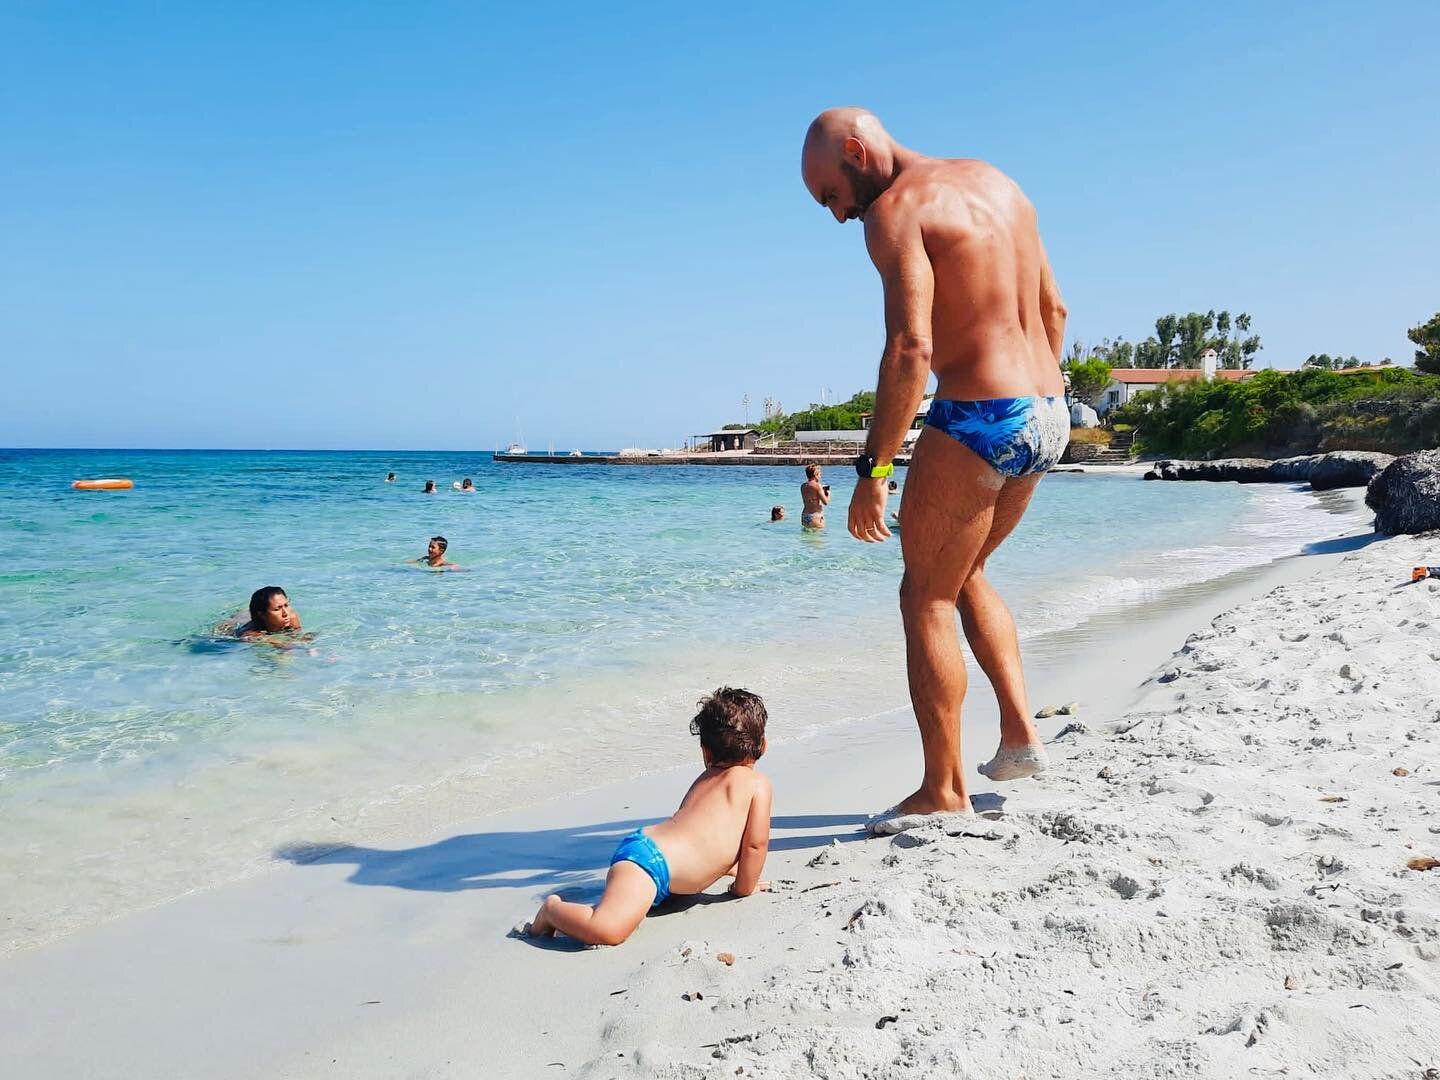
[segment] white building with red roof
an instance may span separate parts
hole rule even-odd
[[[1218,378],[1228,381],[1243,381],[1257,375],[1258,369],[1218,369],[1218,357],[1213,349],[1207,349],[1201,356],[1201,368],[1171,368],[1159,369],[1137,368],[1113,368],[1110,373],[1111,381],[1095,405],[1096,412],[1103,417],[1108,411],[1133,399],[1136,394],[1155,389],[1160,384]]]

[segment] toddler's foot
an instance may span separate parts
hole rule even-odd
[[[557,894],[548,896],[531,922],[525,925],[525,931],[529,936],[536,937],[553,936],[555,932],[555,927],[548,917],[548,910],[551,905],[560,903],[561,899]]]

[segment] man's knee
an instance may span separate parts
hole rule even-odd
[[[918,580],[912,575],[907,573],[902,576],[899,593],[902,615],[908,617],[921,614],[933,608],[949,608],[957,602],[957,597],[950,594],[948,590]]]

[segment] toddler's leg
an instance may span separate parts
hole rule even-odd
[[[617,945],[627,939],[645,917],[656,895],[656,886],[648,874],[634,863],[623,861],[611,866],[600,903],[596,907],[563,901],[558,895],[548,896],[532,923],[530,931],[532,935],[546,935],[559,931],[587,944]]]

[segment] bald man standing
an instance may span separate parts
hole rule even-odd
[[[1067,313],[1040,240],[1035,210],[1014,181],[979,160],[930,158],[897,143],[872,113],[846,107],[823,112],[806,132],[801,175],[812,196],[841,223],[860,218],[869,254],[883,282],[886,332],[874,415],[849,509],[848,530],[861,541],[880,542],[891,535],[884,521],[887,479],[933,370],[937,380],[936,397],[914,451],[902,502],[904,574],[900,591],[910,693],[922,740],[924,772],[920,788],[869,824],[873,833],[893,833],[924,823],[932,814],[972,812],[960,749],[960,715],[968,680],[955,623],[957,605],[968,643],[998,697],[1001,727],[999,750],[979,771],[997,781],[1023,779],[1045,770],[1047,757],[1030,719],[1015,623],[983,572],[988,557],[1019,523],[1041,476],[1056,464],[1068,441],[1069,423],[1059,363]]]

